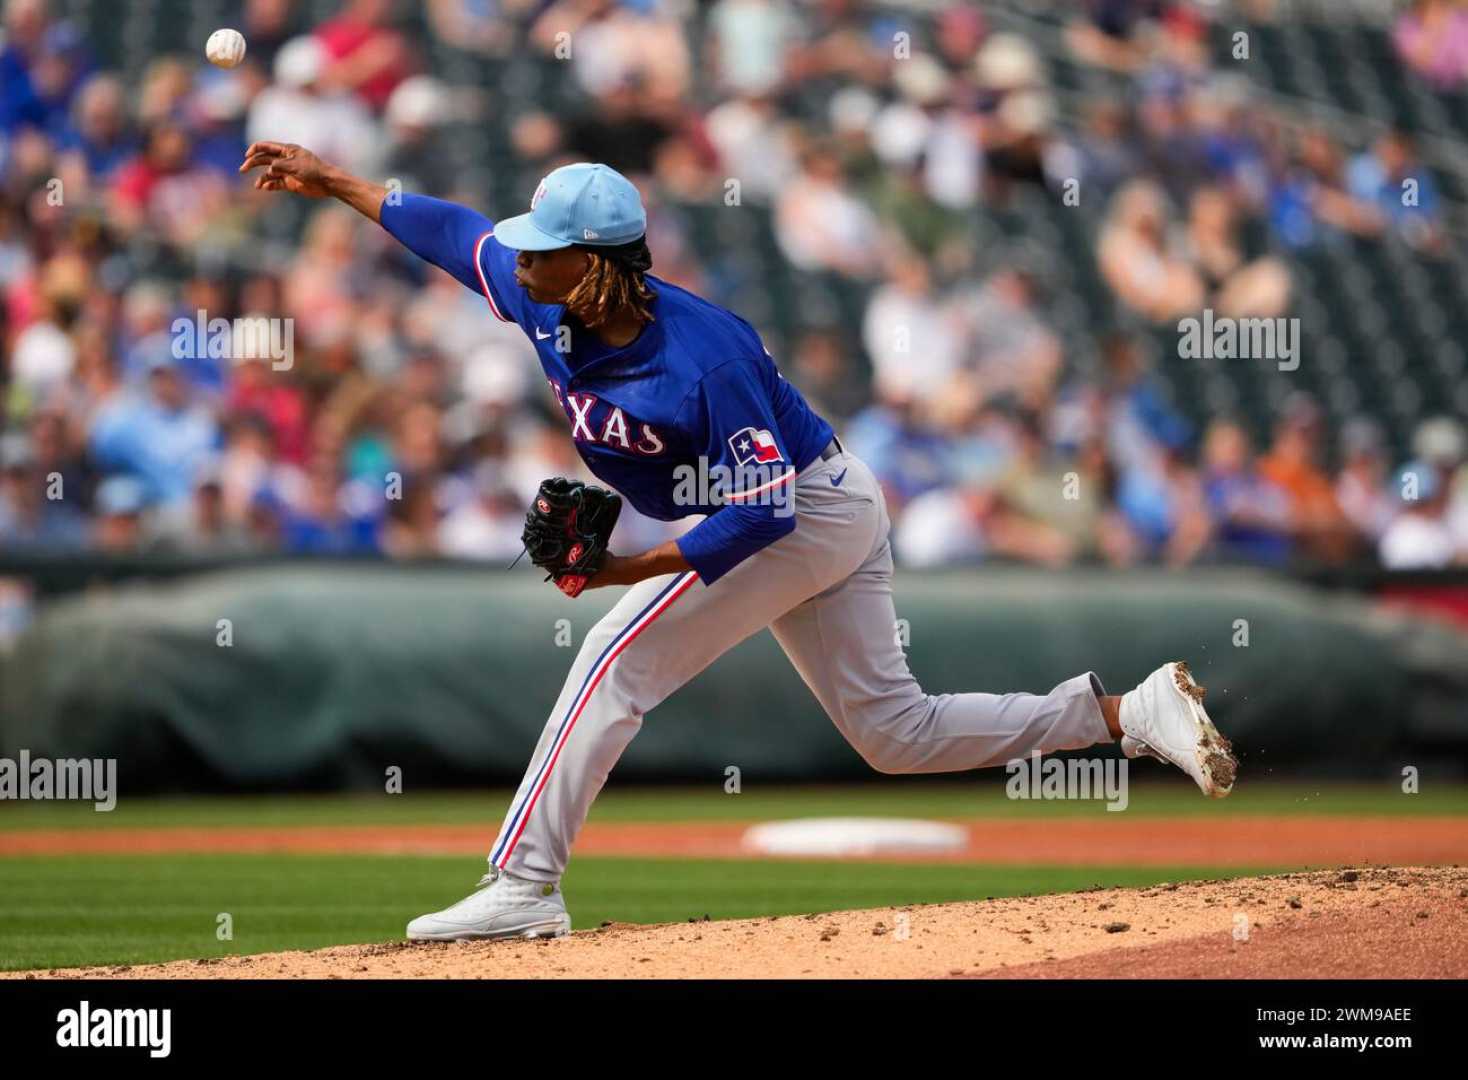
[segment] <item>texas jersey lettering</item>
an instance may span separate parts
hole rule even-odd
[[[661,454],[666,448],[664,440],[651,425],[628,416],[622,408],[600,400],[596,395],[588,392],[565,392],[556,379],[549,379],[548,383],[571,424],[572,440],[598,443],[610,447],[647,455]]]

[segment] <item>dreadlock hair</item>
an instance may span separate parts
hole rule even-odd
[[[565,299],[566,309],[589,328],[599,327],[624,310],[629,311],[642,322],[653,322],[650,306],[657,293],[646,283],[645,276],[652,266],[652,257],[644,237],[627,244],[609,247],[575,246],[589,255],[589,264],[585,275]]]

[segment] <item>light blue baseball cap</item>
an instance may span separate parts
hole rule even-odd
[[[494,236],[502,245],[515,250],[542,251],[566,248],[574,244],[593,246],[616,246],[633,242],[646,234],[646,213],[637,190],[629,180],[606,165],[581,162],[559,167],[542,180],[532,198],[530,212],[495,223]]]

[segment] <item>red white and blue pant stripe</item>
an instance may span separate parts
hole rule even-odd
[[[620,653],[629,645],[699,579],[696,572],[686,571],[679,574],[615,635],[593,662],[566,711],[554,738],[542,759],[528,788],[521,793],[490,856],[491,865],[504,868],[515,849],[541,795],[552,778],[559,757],[598,686]]]

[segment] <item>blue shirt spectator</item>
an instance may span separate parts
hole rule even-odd
[[[1370,151],[1359,155],[1350,162],[1346,175],[1347,189],[1355,197],[1376,207],[1392,226],[1410,240],[1424,239],[1435,230],[1440,211],[1440,198],[1436,183],[1414,154],[1407,137],[1392,132],[1378,140]]]
[[[100,409],[91,434],[90,451],[104,470],[129,472],[141,478],[150,501],[165,505],[187,500],[192,492],[195,471],[219,446],[219,431],[209,410],[188,404],[186,388],[171,358],[157,358],[154,362],[145,393],[123,395]]]
[[[864,410],[851,421],[845,441],[868,465],[881,483],[889,499],[899,506],[922,494],[943,485],[947,479],[947,463],[951,450],[948,441],[936,432],[909,421],[900,409],[879,403]]]
[[[282,506],[280,516],[280,537],[283,548],[293,554],[331,555],[373,554],[379,550],[378,534],[381,521],[382,501],[363,481],[343,481],[335,462],[321,462],[313,470],[308,494],[302,505],[292,508]]]

